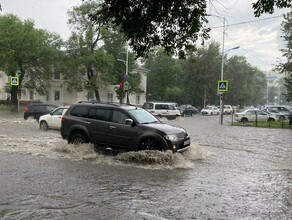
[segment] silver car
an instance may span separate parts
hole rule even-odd
[[[235,116],[235,120],[238,121],[242,122],[257,121],[270,121],[268,122],[276,121],[276,116],[260,110],[254,109],[248,109],[243,111],[239,113],[236,113]]]

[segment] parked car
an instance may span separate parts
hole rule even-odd
[[[278,117],[272,114],[268,114],[268,113],[261,110],[253,109],[248,109],[243,111],[239,113],[236,113],[235,116],[235,120],[241,122],[259,121],[267,121],[271,122],[276,121],[277,118]]]
[[[48,104],[40,103],[34,103],[36,104],[31,104],[27,106],[26,107],[24,113],[24,119],[27,120],[29,118],[33,118],[39,121],[40,116],[47,114],[54,110],[54,109],[58,107],[57,105]]]
[[[218,107],[214,106],[207,106],[201,110],[201,114],[206,115],[218,115],[220,111]]]
[[[223,105],[223,114],[232,114],[233,113],[233,109],[231,105]]]
[[[184,116],[188,115],[193,116],[193,115],[198,113],[198,109],[193,106],[188,104],[183,104],[185,105],[181,105],[178,107],[178,111],[179,110],[181,115]]]
[[[289,119],[289,115],[292,114],[292,110],[287,107],[279,105],[268,105],[264,106],[262,110],[269,111],[267,112],[272,112],[276,113],[279,117],[280,121],[281,120]]]
[[[175,119],[176,117],[181,115],[180,111],[174,107],[175,106],[171,103],[165,102],[145,102],[142,107],[144,109],[148,111],[152,114],[157,117],[165,117],[169,119]]]
[[[52,111],[51,113],[43,115],[39,118],[39,125],[41,130],[56,129],[60,129],[61,127],[61,118],[65,113],[69,107],[70,106],[60,106]]]
[[[171,150],[174,152],[182,152],[186,150],[190,147],[190,138],[188,133],[181,127],[169,125],[160,121],[150,113],[144,109],[135,106],[114,104],[92,103],[78,103],[70,106],[62,118],[61,131],[61,136],[69,142],[67,143],[93,143],[97,148],[116,151],[158,150],[162,151],[167,150]]]

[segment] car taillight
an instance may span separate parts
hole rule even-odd
[[[62,116],[61,119],[61,123],[65,122],[64,121],[64,116]]]
[[[25,112],[28,112],[29,110],[28,105],[25,109]]]

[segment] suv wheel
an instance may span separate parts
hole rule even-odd
[[[73,144],[77,144],[75,145],[79,144],[86,143],[88,142],[86,138],[83,134],[75,133],[77,134],[73,134],[70,138],[68,142]]]
[[[142,140],[142,142],[140,144],[140,149],[143,150],[161,150],[161,145],[158,140],[157,140],[153,138],[149,138]]]
[[[48,130],[48,125],[46,121],[41,121],[40,124],[40,129],[46,131],[44,130]]]

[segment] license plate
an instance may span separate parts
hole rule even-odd
[[[190,140],[186,140],[185,142],[184,140],[184,145],[189,145],[190,144]]]

